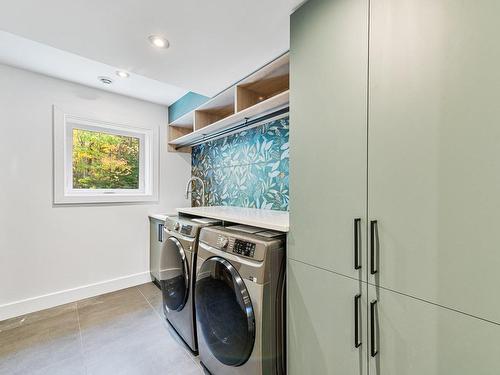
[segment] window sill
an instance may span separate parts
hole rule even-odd
[[[77,204],[85,204],[116,203],[149,203],[158,201],[158,197],[153,195],[123,194],[110,194],[88,195],[80,195],[77,194],[73,195],[68,195],[61,197],[54,197],[54,205]]]

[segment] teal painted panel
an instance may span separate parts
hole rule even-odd
[[[272,121],[263,125],[193,147],[192,152],[192,175],[199,177],[204,181],[206,189],[206,205],[213,206],[217,205],[261,208],[288,211],[289,198],[289,118]],[[195,197],[194,205],[200,205],[199,197]]]
[[[185,114],[196,108],[211,98],[193,92],[189,92],[169,106],[168,109],[169,122],[173,122],[180,117]]]

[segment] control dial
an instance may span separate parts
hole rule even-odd
[[[178,231],[180,228],[180,223],[176,222],[174,228],[174,230]]]
[[[229,242],[228,238],[224,237],[221,237],[220,242],[222,250],[223,249],[227,249],[229,244]]]

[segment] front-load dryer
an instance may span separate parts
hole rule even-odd
[[[220,224],[217,220],[201,218],[189,218],[174,216],[170,216],[166,218],[164,229],[165,234],[159,261],[159,281],[162,291],[163,311],[167,320],[191,350],[196,353],[198,349],[196,330],[194,300],[194,289],[198,241],[201,228],[211,225]]]
[[[281,234],[269,232],[252,234],[215,226],[202,229],[198,251],[198,268],[195,293],[196,299],[196,316],[201,363],[214,375],[260,375],[267,374],[280,375],[284,374],[284,263],[284,239]]]

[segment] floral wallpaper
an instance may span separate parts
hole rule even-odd
[[[288,211],[289,195],[289,118],[284,118],[250,129],[193,147],[192,154],[192,174],[202,179],[205,184],[205,193],[206,205],[221,205],[260,208]],[[195,200],[192,205],[200,205],[200,197],[192,196]]]

